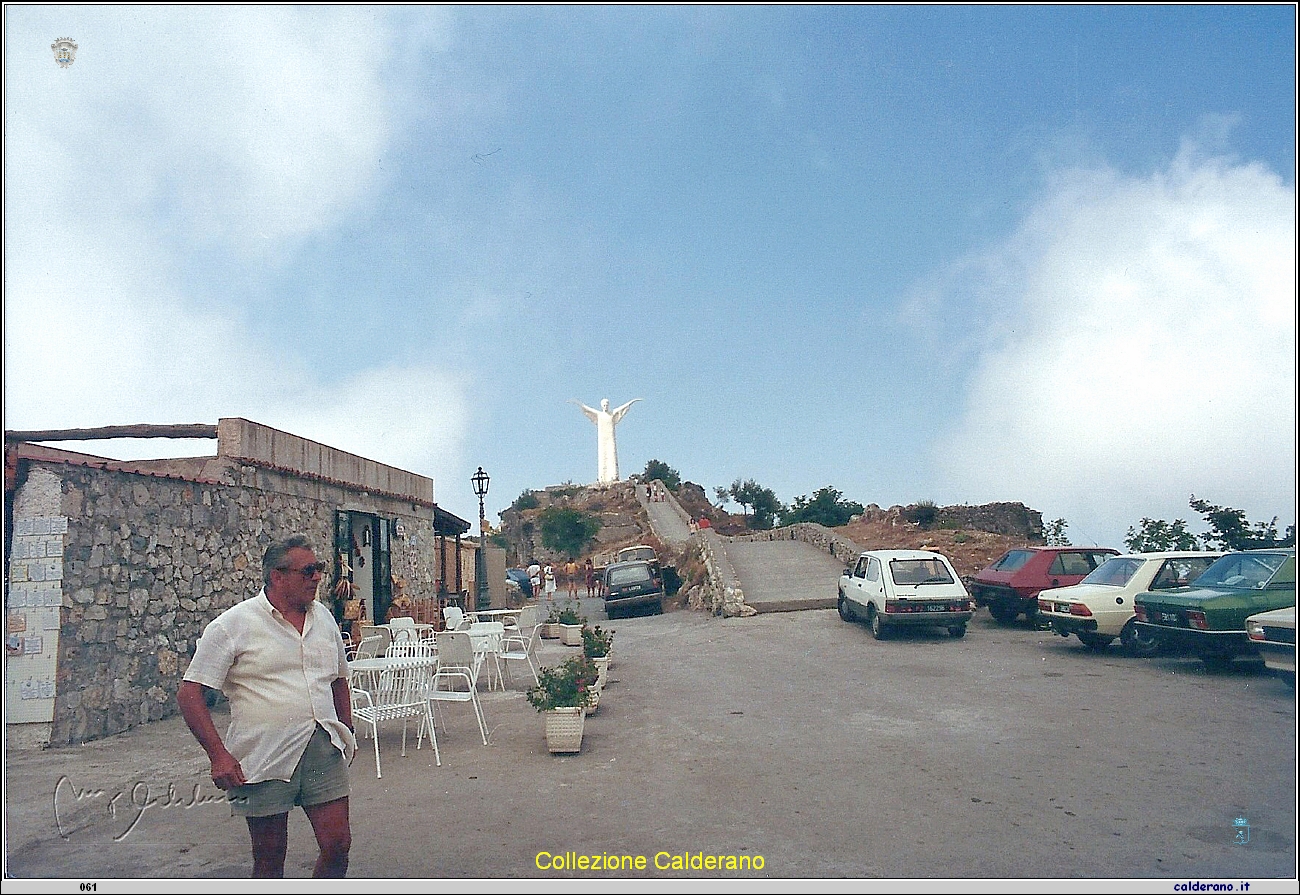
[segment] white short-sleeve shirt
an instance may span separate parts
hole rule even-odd
[[[356,747],[355,737],[338,718],[333,699],[333,681],[349,677],[345,649],[335,619],[323,605],[313,601],[301,633],[271,604],[263,592],[234,606],[208,624],[183,679],[221,690],[231,702],[231,720],[223,740],[228,751],[239,761],[248,784],[271,780],[289,780],[318,722],[329,734],[332,742],[350,763]]]

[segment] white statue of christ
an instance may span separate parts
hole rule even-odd
[[[643,399],[637,398],[611,411],[608,399],[601,399],[601,407],[598,411],[575,400],[571,402],[578,405],[589,419],[596,424],[598,437],[598,483],[604,484],[619,481],[619,475],[615,434],[615,428],[632,404]]]

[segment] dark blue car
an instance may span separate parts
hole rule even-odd
[[[526,570],[517,568],[507,568],[506,573],[507,579],[516,583],[519,587],[523,595],[527,599],[531,599],[533,595],[532,585]]]

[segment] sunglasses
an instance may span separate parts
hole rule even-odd
[[[277,567],[277,570],[284,572],[296,572],[302,575],[303,578],[309,580],[315,577],[319,574],[323,574],[326,568],[324,563],[309,564],[297,569],[286,567]]]

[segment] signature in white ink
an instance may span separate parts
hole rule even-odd
[[[75,805],[85,802],[102,800],[105,813],[108,818],[123,825],[121,832],[113,836],[113,842],[120,842],[135,829],[149,809],[188,808],[214,803],[227,804],[226,794],[204,795],[200,784],[194,784],[188,794],[178,791],[174,783],[168,783],[162,792],[155,794],[147,782],[139,781],[129,788],[110,793],[106,790],[78,786],[66,774],[57,780],[53,795],[53,805],[56,827],[61,838],[68,841],[75,830],[68,824],[68,816]]]

